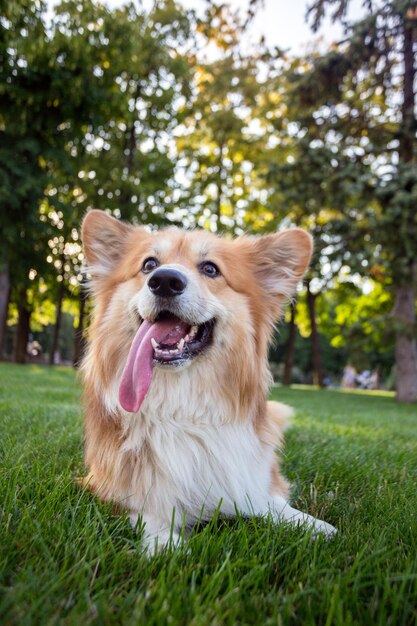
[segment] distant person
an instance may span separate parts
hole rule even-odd
[[[369,387],[371,379],[371,371],[369,370],[364,370],[361,374],[357,375],[356,380],[357,384],[358,384],[360,389],[367,389],[371,388]]]
[[[376,370],[372,372],[369,381],[368,388],[374,390],[378,389],[379,387],[379,375],[377,370]]]
[[[347,364],[343,372],[342,382],[341,384],[343,389],[353,389],[355,388],[355,384],[357,373],[355,369],[352,365],[348,364]]]
[[[42,348],[39,342],[35,340],[32,340],[28,345],[28,352],[30,356],[34,357],[38,357],[40,356],[42,352]]]

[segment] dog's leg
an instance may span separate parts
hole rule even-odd
[[[177,546],[183,540],[178,531],[180,529],[175,523],[174,518],[171,522],[165,521],[150,514],[143,513],[139,516],[136,512],[129,515],[132,526],[135,527],[139,518],[141,519],[144,525],[143,545],[147,553],[152,556],[163,550],[166,546]]]
[[[325,522],[291,507],[288,501],[290,490],[288,483],[280,472],[276,459],[274,459],[271,468],[271,482],[269,488],[270,497],[267,506],[267,512],[271,513],[276,520],[280,522],[286,521],[295,525],[302,525],[312,530],[314,535],[320,533],[328,537],[337,533],[337,529]],[[267,412],[265,424],[263,426],[262,439],[269,446],[278,447],[282,446],[283,432],[294,411],[289,407],[280,403],[270,401],[267,404]]]
[[[289,502],[289,485],[283,477],[274,461],[271,473],[271,478],[270,495],[268,503],[268,511],[279,523],[284,521],[299,526],[303,525],[305,528],[312,529],[314,535],[321,533],[328,537],[337,533],[337,529],[331,525],[310,515],[292,507]]]
[[[329,537],[337,533],[337,529],[331,525],[308,514],[291,507],[287,500],[282,496],[278,495],[274,495],[269,502],[269,511],[276,520],[280,522],[285,521],[295,525],[303,525],[307,528],[312,530],[314,535],[321,533],[327,537]]]

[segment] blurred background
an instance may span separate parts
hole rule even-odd
[[[79,232],[81,217],[91,208],[102,209],[121,219],[158,228],[168,224],[204,228],[229,235],[262,234],[293,226],[305,227],[315,237],[315,256],[296,302],[289,306],[269,357],[276,382],[396,390],[398,400],[412,403],[417,397],[416,310],[417,194],[415,87],[417,4],[406,0],[292,0],[176,1],[136,2],[9,0],[0,10],[0,354],[5,361],[79,365],[84,347],[91,305],[87,290]]]

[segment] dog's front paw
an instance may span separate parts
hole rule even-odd
[[[144,524],[143,545],[145,552],[149,556],[153,556],[167,548],[174,548],[179,547],[183,540],[182,536],[171,525],[152,515],[146,514],[139,515],[136,513],[131,513],[129,517],[132,525],[136,529],[139,521]]]
[[[300,511],[290,506],[290,505],[282,496],[275,496],[269,506],[269,512],[278,520],[288,522],[294,525],[303,527],[311,531],[311,536],[316,537],[323,534],[327,539],[333,536],[338,532],[336,528],[329,524],[306,513]]]
[[[307,529],[311,531],[311,538],[318,538],[319,536],[323,536],[327,539],[334,537],[338,532],[338,530],[330,524],[305,513],[302,513],[293,517],[292,521],[298,525],[303,526]]]
[[[314,521],[311,525],[313,538],[317,536],[322,535],[327,538],[331,538],[335,536],[338,532],[337,528],[326,522],[318,519],[314,519]]]
[[[182,537],[177,532],[168,530],[163,530],[156,533],[147,533],[145,528],[145,533],[143,537],[143,546],[146,554],[150,557],[154,556],[168,548],[176,548],[180,546],[182,542]]]

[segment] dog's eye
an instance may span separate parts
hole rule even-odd
[[[159,264],[158,260],[152,257],[150,257],[145,260],[142,267],[142,272],[145,273],[149,273],[155,269],[159,266]]]
[[[199,272],[211,278],[214,278],[220,276],[220,271],[217,266],[213,263],[209,261],[205,261],[207,262],[204,262],[199,265]]]

